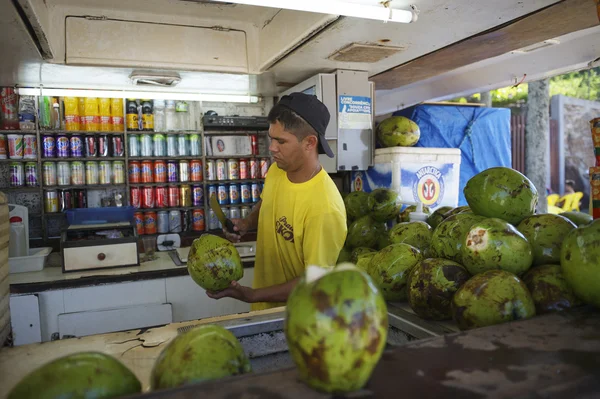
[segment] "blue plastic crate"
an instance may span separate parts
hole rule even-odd
[[[89,208],[85,208],[69,209],[65,211],[67,218],[68,225],[102,224],[107,223],[129,222],[133,220],[135,209],[133,206],[125,206],[123,207],[111,207]]]

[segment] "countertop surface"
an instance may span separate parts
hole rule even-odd
[[[144,260],[144,253],[140,253],[140,266],[122,267],[76,272],[62,272],[60,253],[53,252],[49,257],[46,266],[40,271],[9,274],[9,280],[12,294],[38,292],[53,289],[69,288],[107,283],[179,276],[188,274],[187,265],[177,266],[167,252],[156,252],[153,260]],[[242,258],[244,267],[253,267],[254,256],[247,256]],[[181,252],[185,252],[185,248],[181,248]]]

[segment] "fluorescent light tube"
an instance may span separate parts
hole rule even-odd
[[[338,0],[214,0],[214,1],[247,5],[267,7],[328,14],[341,15],[351,17],[370,19],[388,22],[410,23],[417,20],[417,13],[412,11],[387,8],[382,5],[378,6],[365,5]]]
[[[49,88],[45,89],[35,88],[18,88],[19,94],[24,95],[64,96],[81,97],[121,98],[134,98],[197,101],[229,102],[244,103],[258,103],[258,96],[237,95],[217,94],[199,94],[191,93],[136,91],[102,90],[68,89],[59,89]]]

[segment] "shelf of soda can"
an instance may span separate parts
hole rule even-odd
[[[162,209],[156,210],[146,209],[138,209],[134,214],[134,219],[136,230],[138,235],[149,235],[171,233],[178,233],[194,231],[198,232],[205,231],[206,226],[204,209],[200,208],[195,208],[191,209]]]
[[[153,187],[148,185],[140,187],[130,187],[130,205],[138,209],[171,208],[196,208],[204,206],[204,189],[202,185],[180,184],[182,185],[166,185]]]
[[[111,161],[102,159],[89,161],[77,160],[69,160],[64,159],[59,162],[42,160],[42,174],[32,171],[25,163],[25,176],[28,181],[33,179],[32,174],[34,174],[36,181],[40,175],[44,186],[77,186],[116,185],[126,185],[126,169],[124,160]],[[19,171],[14,168],[15,180],[18,180]]]
[[[42,158],[103,158],[112,157],[117,158],[125,156],[124,134],[114,134],[110,135],[105,132],[101,134],[85,136],[78,134],[51,136],[52,135],[42,134],[40,149]]]
[[[249,205],[260,201],[260,196],[264,187],[264,182],[244,183],[234,182],[236,183],[229,183],[211,184],[207,185],[207,198],[210,198],[214,194],[217,198],[220,205]]]
[[[72,188],[81,189],[96,189],[100,190],[118,188],[125,188],[127,184],[108,184],[86,185],[73,185],[62,185],[44,186],[43,189],[47,191],[55,190],[68,189],[74,189]]]
[[[206,184],[209,185],[230,184],[259,183],[264,183],[265,179],[240,179],[236,180],[206,180]]]
[[[267,158],[270,156],[266,155],[229,155],[225,156],[221,155],[216,155],[218,156],[210,155],[212,156],[207,156],[204,158],[213,160],[220,159],[245,159],[243,158],[252,159],[263,158]]]
[[[122,135],[126,132],[122,131],[84,131],[76,130],[78,131],[62,130],[40,130],[40,134],[45,135]]]
[[[74,157],[70,156],[72,157],[67,157],[41,158],[42,162],[48,161],[49,162],[73,161],[125,161],[125,157]]]
[[[167,211],[176,210],[181,211],[185,211],[197,209],[204,209],[204,206],[200,205],[202,206],[194,206],[176,207],[154,208],[139,208],[134,211],[137,212],[152,212]]]
[[[136,183],[132,183],[130,182],[129,186],[132,187],[140,187],[149,186],[153,187],[170,186],[185,185],[198,186],[202,186],[202,181],[179,181],[177,182],[160,182]]]
[[[194,156],[134,156],[136,157],[131,156],[128,158],[130,161],[157,160],[202,160],[202,156],[198,155]]]

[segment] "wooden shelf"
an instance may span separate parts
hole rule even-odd
[[[78,157],[80,158],[74,157],[65,157],[63,158],[41,158],[41,162],[60,162],[65,161],[63,162],[84,161],[124,161],[127,159],[124,157]]]
[[[35,192],[40,190],[40,186],[34,187],[30,187],[25,186],[21,187],[12,187],[0,188],[0,191],[11,192]]]
[[[123,131],[118,132],[114,131],[107,132],[105,131],[76,131],[56,130],[40,130],[40,135],[53,135],[51,134],[59,135],[90,135],[123,135],[126,133]]]
[[[42,188],[46,191],[61,189],[107,189],[122,188],[126,188],[127,184],[106,184],[104,185],[77,185],[55,186],[45,186]]]
[[[37,158],[29,158],[25,159],[25,158],[16,159],[12,158],[7,158],[9,159],[0,159],[0,163],[4,163],[21,162],[21,163],[32,162],[37,164]]]
[[[35,135],[37,134],[35,130],[28,131],[16,130],[0,130],[0,134],[4,134],[7,135],[11,134],[28,135]]]

